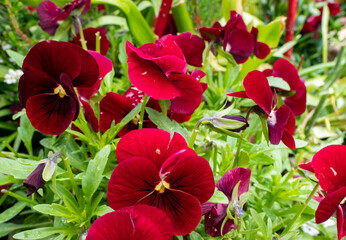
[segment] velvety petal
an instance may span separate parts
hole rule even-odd
[[[180,59],[180,60],[185,61],[184,51],[183,53],[183,51],[175,40],[175,38],[171,35],[167,35],[157,40],[156,43],[159,44],[160,48],[160,56],[175,56]]]
[[[327,192],[327,194],[336,190],[342,187],[346,186],[345,178],[346,174],[346,145],[331,145],[322,149],[315,154],[312,160],[312,167],[314,168],[316,176],[322,189]]]
[[[318,224],[323,222],[327,220],[334,214],[338,207],[338,206],[342,200],[346,197],[346,187],[343,187],[331,193],[327,194],[325,198],[321,201],[316,211],[315,215],[316,223]]]
[[[338,239],[340,240],[344,237],[346,237],[346,220],[345,216],[346,212],[346,205],[344,204],[340,206],[338,206],[337,213],[337,223],[338,235]]]
[[[185,73],[187,70],[187,65],[185,61],[180,59],[175,56],[170,55],[166,55],[158,58],[154,58],[152,61],[156,63],[164,74],[167,75],[172,72],[177,73]]]
[[[100,53],[105,56],[110,46],[110,42],[108,40],[106,36],[107,32],[107,30],[101,27],[102,28],[87,28],[83,30],[83,32],[87,47],[88,50],[96,51],[96,33],[99,32],[100,34]],[[77,34],[73,39],[71,42],[77,45],[81,46],[80,38],[80,34]]]
[[[206,73],[201,70],[197,69],[196,69],[191,72],[191,76],[193,77],[198,81],[200,81],[205,75],[206,77]]]
[[[311,172],[314,173],[314,170],[311,164],[311,162],[304,164],[299,164],[299,167],[303,169]]]
[[[251,171],[252,170],[239,167],[237,167],[227,171],[220,179],[215,186],[226,195],[231,202],[232,198],[232,195],[234,188],[240,180],[240,183],[238,189],[238,198],[243,192],[248,192],[250,179],[251,175]]]
[[[152,239],[157,240],[166,239],[170,239],[168,238],[163,238],[161,235],[160,231],[156,225],[147,218],[140,215],[137,215],[135,219],[134,218],[135,227],[135,231],[131,237],[130,240],[144,239]]]
[[[90,125],[94,132],[98,132],[99,130],[99,125],[97,117],[96,117],[94,112],[92,108],[88,102],[83,99],[80,99],[81,102],[83,107],[83,112],[86,119]]]
[[[322,17],[321,15],[317,16],[309,16],[304,24],[302,29],[302,33],[306,34],[312,32],[316,31],[319,27],[321,23]]]
[[[164,35],[164,31],[166,27],[167,26],[169,13],[172,5],[173,0],[163,0],[161,3],[160,10],[157,18],[156,21],[154,33],[160,37]]]
[[[191,115],[178,114],[173,112],[170,112],[168,115],[171,120],[175,120],[176,122],[181,123],[189,121],[191,119]]]
[[[286,124],[284,128],[284,131],[281,139],[284,144],[291,149],[295,149],[295,141],[293,137],[293,136],[295,129],[295,119],[294,115],[292,111],[290,111],[289,117]]]
[[[296,91],[294,95],[290,97],[285,98],[284,102],[291,110],[294,114],[296,116],[298,116],[305,112],[306,108],[306,88],[304,84],[302,84],[302,86],[294,90]]]
[[[53,93],[55,88],[58,86],[58,79],[55,79],[50,76],[44,72],[43,72],[39,70],[32,69],[32,70],[27,71],[23,74],[19,80],[18,91],[19,98],[22,105],[23,106],[25,107],[27,99],[32,96],[44,93]]]
[[[103,79],[108,73],[112,71],[113,67],[111,60],[94,51],[92,51],[88,50],[88,53],[92,55],[96,61],[98,65],[99,69],[99,77],[95,84],[88,88],[85,88],[81,87],[77,88],[79,94],[83,97],[87,99],[89,99],[96,93],[97,93],[100,87],[101,83]]]
[[[137,53],[135,48],[131,43],[127,42],[126,46],[126,50],[128,57],[128,70],[129,78],[132,84],[137,88],[151,97],[155,99],[172,99],[180,95],[180,92],[178,88],[172,84],[161,69],[155,62],[141,58]],[[177,58],[172,56],[166,56],[170,57]],[[164,64],[164,62],[161,63]]]
[[[41,2],[37,7],[37,13],[39,20],[40,20],[39,25],[42,29],[44,31],[51,35],[55,35],[56,30],[59,26],[59,24],[56,19],[62,12],[61,8],[58,7],[54,2],[48,0]]]
[[[273,94],[270,87],[267,79],[262,72],[256,70],[248,73],[246,77],[244,79],[243,83],[245,90],[246,96],[254,101],[257,105],[269,115],[271,113],[271,109],[273,101]]]
[[[57,94],[53,95],[49,94],[41,94],[30,97],[27,101],[26,104],[26,112],[29,119],[33,126],[38,130],[45,134],[59,135],[65,131],[68,127],[72,121],[75,115],[76,111],[76,106],[75,102],[72,97],[66,96],[62,98]]]
[[[125,207],[131,206],[140,203],[141,199],[148,197],[148,195],[153,195],[155,191],[155,187],[160,181],[159,175],[159,171],[153,163],[149,160],[142,157],[134,157],[132,158],[120,163],[114,170],[109,181],[108,186],[108,191],[107,196],[110,207],[116,210]]]
[[[28,189],[27,196],[29,196],[33,193],[37,191],[39,188],[43,188],[46,182],[44,181],[42,176],[44,168],[45,168],[46,164],[47,163],[40,163],[36,168],[23,182],[23,185]]]
[[[74,89],[71,81],[67,74],[63,73],[60,76],[60,81],[61,85],[65,91],[67,95],[67,96],[72,97],[73,101],[74,100],[76,108],[75,114],[73,120],[73,121],[76,120],[79,114],[80,110],[80,103],[78,98]]]
[[[262,42],[257,42],[255,46],[254,53],[257,58],[262,59],[266,58],[269,54],[271,50],[270,51],[270,47],[266,44]]]
[[[183,53],[188,64],[198,67],[201,67],[203,62],[203,52],[205,48],[205,44],[203,39],[200,38],[196,35],[189,33],[191,32],[186,32],[175,36],[173,36],[174,40],[181,49]]]
[[[46,73],[55,79],[59,79],[61,73],[66,73],[72,80],[76,78],[80,73],[82,69],[82,60],[79,53],[81,48],[73,44],[65,42],[59,42],[50,40],[52,41],[46,41],[40,42],[36,44],[32,47],[27,55],[24,60],[22,68],[24,72],[35,69]]]
[[[160,129],[142,129],[138,130],[135,130],[128,133],[120,140],[117,146],[116,152],[117,160],[120,163],[135,156],[139,157],[143,157],[149,159],[156,165],[157,169],[160,169],[164,161],[169,157],[175,153],[188,148],[187,144],[185,140],[179,133],[174,133],[172,139],[170,133]]]
[[[240,92],[235,92],[227,94],[228,96],[235,97],[245,98],[249,98],[246,94],[246,92],[244,91],[238,91]]]
[[[105,97],[100,101],[100,129],[103,133],[104,132],[110,128],[112,122],[114,121],[115,123],[116,124],[120,122],[133,108],[131,101],[124,96],[122,95],[110,92],[111,93],[107,93]]]
[[[328,7],[331,15],[334,16],[338,15],[341,11],[340,7],[338,2],[328,2]]]
[[[174,235],[185,235],[191,232],[196,228],[200,221],[202,216],[201,211],[201,206],[199,200],[193,196],[189,194],[182,191],[176,190],[166,190],[162,193],[156,192],[142,199],[138,204],[145,204],[153,206],[163,210],[171,221],[173,226],[173,231]]]
[[[170,189],[180,190],[190,194],[197,198],[201,203],[205,202],[210,199],[214,192],[215,184],[213,174],[208,162],[204,158],[197,156],[186,156],[183,154],[179,154],[165,161],[161,167],[160,174],[169,174],[163,179],[170,184]],[[165,169],[168,165],[172,165],[172,169]]]
[[[283,105],[277,110],[273,110],[269,115],[267,121],[269,138],[270,142],[275,145],[279,144],[284,132],[284,128],[289,118],[290,113],[290,109],[285,105]]]
[[[224,45],[223,43],[224,50],[230,53],[238,64],[243,63],[247,60],[254,50],[254,39],[252,35],[248,32],[246,30],[238,29],[234,29],[228,36],[228,37],[224,39]]]
[[[204,40],[209,42],[213,40],[220,39],[220,41],[223,36],[222,35],[223,30],[222,27],[219,22],[215,22],[212,26],[211,28],[203,27],[199,28],[199,31],[201,35]]]
[[[170,110],[176,113],[180,114],[191,115],[194,111],[200,104],[202,99],[203,89],[200,84],[196,79],[189,75],[185,74],[172,73],[169,76],[170,81],[180,90],[180,96],[175,98],[171,100]]]

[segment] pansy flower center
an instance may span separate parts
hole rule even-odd
[[[137,125],[140,120],[140,115],[138,114],[132,119],[132,123],[135,125]]]
[[[159,192],[160,193],[162,193],[166,190],[164,189],[168,189],[170,188],[170,184],[163,180],[161,180],[161,182],[156,185],[155,190]]]
[[[58,87],[54,88],[54,94],[59,94],[59,97],[62,98],[67,95],[65,90],[64,89],[61,85],[58,85]]]

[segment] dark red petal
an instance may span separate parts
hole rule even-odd
[[[151,220],[146,217],[139,215],[137,215],[134,219],[135,229],[134,233],[130,236],[129,240],[149,239],[157,240],[168,239],[170,238],[165,238],[161,235],[160,230]],[[173,235],[173,233],[171,238],[172,240]]]
[[[180,114],[191,115],[194,111],[200,104],[202,99],[203,89],[199,82],[193,77],[189,75],[185,74],[172,73],[169,76],[170,81],[180,90],[180,96],[175,98],[171,100],[170,110],[176,113]]]
[[[303,85],[295,90],[296,92],[293,96],[285,98],[284,102],[291,110],[295,116],[298,116],[305,112],[306,108],[306,88],[304,84]]]
[[[146,60],[138,55],[138,51],[131,43],[127,42],[126,47],[126,51],[128,55],[128,70],[129,78],[132,84],[137,88],[151,97],[158,99],[172,99],[180,95],[179,89],[171,83],[162,70],[156,63],[150,60]],[[160,59],[163,61],[160,64],[161,68],[164,63],[164,59]],[[170,58],[179,59],[173,56],[166,56]],[[172,64],[174,64],[174,59],[173,60]],[[159,60],[156,61],[159,62]]]
[[[285,130],[284,131],[281,139],[284,144],[289,148],[291,149],[295,149],[296,148],[294,139],[292,135],[290,134]]]
[[[27,99],[32,96],[44,93],[53,93],[55,88],[58,86],[58,81],[45,73],[41,71],[33,69],[33,70],[26,71],[21,77],[19,81],[18,90],[19,97],[21,104],[25,107]]]
[[[83,30],[84,37],[86,41],[87,49],[90,50],[96,51],[96,33],[99,32],[100,34],[100,53],[105,56],[110,46],[110,42],[108,40],[106,36],[107,32],[107,30],[103,28],[87,28]],[[77,36],[75,36],[71,42],[77,45],[81,46],[80,38],[80,34],[77,34]]]
[[[172,224],[170,220],[163,211],[155,207],[144,205],[137,205],[121,209],[126,211],[130,213],[132,218],[134,219],[138,216],[142,216],[150,220],[157,227],[160,232],[162,237],[161,239],[164,240],[172,240],[173,236],[173,228]],[[145,238],[140,238],[143,239]]]
[[[222,28],[219,22],[215,22],[212,26],[211,28],[203,27],[202,27],[198,29],[201,35],[204,40],[209,42],[212,40],[220,39],[221,40],[223,36],[222,37],[223,32]]]
[[[173,120],[174,120],[179,123],[181,123],[189,121],[191,119],[191,115],[187,115],[179,114],[171,112],[168,114],[170,119]]]
[[[169,174],[163,179],[170,184],[170,189],[180,190],[184,192],[188,193],[195,197],[202,203],[207,201],[214,194],[215,184],[213,174],[208,162],[204,158],[197,156],[186,156],[183,154],[179,154],[165,161],[161,168],[160,173],[164,175]],[[166,169],[168,165],[172,165],[171,169]]]
[[[273,74],[273,70],[271,69],[266,69],[261,72],[267,77],[274,75]]]
[[[256,71],[249,72],[245,78],[243,82],[243,83],[247,97],[251,99],[269,115],[271,113],[271,109],[273,101],[273,94],[270,87],[267,79],[262,72],[255,70]]]
[[[160,45],[155,43],[148,43],[141,46],[137,49],[130,43],[129,42],[129,47],[134,51],[136,52],[138,56],[146,60],[151,60],[154,58],[160,57]]]
[[[163,0],[161,3],[160,10],[157,18],[156,21],[154,33],[160,37],[164,35],[164,31],[167,26],[169,13],[172,5],[173,0]]]
[[[79,114],[80,110],[80,103],[78,98],[74,89],[71,81],[67,74],[63,73],[60,76],[60,81],[61,85],[64,89],[67,95],[71,97],[72,97],[73,101],[74,100],[76,108],[75,117],[74,115],[73,121],[76,120]]]
[[[132,103],[129,99],[122,95],[110,92],[111,93],[107,93],[105,97],[100,101],[100,129],[103,133],[104,132],[110,128],[112,122],[114,121],[115,123],[116,124],[120,122],[133,108]]]
[[[75,115],[76,111],[76,106],[75,102],[71,96],[67,96],[60,98],[58,94],[53,95],[49,94],[40,94],[31,97],[27,100],[26,105],[26,112],[29,119],[33,126],[40,131],[45,134],[58,135],[62,133],[67,129]]]
[[[343,187],[333,192],[327,194],[325,198],[321,201],[316,211],[315,215],[316,223],[318,224],[323,222],[329,219],[335,212],[337,210],[338,206],[342,200],[346,197],[346,187]]]
[[[51,35],[54,35],[59,25],[56,18],[62,13],[62,11],[54,2],[50,1],[47,0],[40,3],[37,7],[37,13],[39,20],[40,20],[39,25],[42,29],[44,31]]]
[[[254,50],[254,53],[257,58],[262,59],[266,58],[269,54],[271,50],[270,51],[270,47],[266,44],[262,42],[257,42]]]
[[[251,171],[252,170],[239,167],[237,167],[227,171],[220,179],[215,186],[221,191],[228,197],[229,201],[232,201],[232,195],[234,188],[240,180],[240,183],[238,189],[238,198],[243,192],[248,192],[250,179],[251,175]]]
[[[157,191],[149,196],[141,200],[138,204],[146,204],[157,207],[163,210],[171,221],[173,226],[174,231],[174,235],[184,235],[189,233],[193,231],[197,226],[200,221],[202,216],[201,211],[201,206],[199,200],[193,196],[189,194],[182,191],[176,190],[166,190],[162,193],[158,193]]]
[[[113,67],[111,60],[94,51],[87,50],[89,51],[87,52],[92,55],[96,61],[98,65],[99,69],[99,77],[98,79],[92,87],[86,88],[81,87],[77,88],[79,94],[83,97],[87,99],[89,99],[96,93],[97,93],[100,87],[101,83],[103,79],[108,73],[112,71]]]
[[[295,119],[294,115],[292,111],[290,111],[289,117],[285,126],[284,129],[283,135],[281,139],[284,144],[291,149],[295,149],[295,142],[293,136],[295,129]]]
[[[141,199],[150,197],[147,195],[152,195],[155,190],[155,186],[160,182],[159,171],[153,163],[149,160],[142,157],[134,157],[119,164],[114,170],[109,181],[108,186],[108,202],[111,208],[118,209],[138,204]]]
[[[205,75],[206,77],[206,73],[201,70],[197,69],[195,69],[195,70],[191,72],[191,76],[193,77],[198,81],[200,81]]]
[[[99,130],[99,125],[97,117],[96,117],[94,112],[92,108],[88,102],[83,99],[80,99],[81,102],[83,107],[84,113],[86,119],[90,125],[94,132],[98,132]]]
[[[338,206],[337,213],[337,223],[338,235],[338,239],[340,240],[344,237],[346,236],[346,220],[345,216],[346,212],[346,205],[344,204],[340,206]]]
[[[24,60],[22,68],[24,72],[35,69],[46,73],[58,81],[61,73],[66,73],[71,80],[75,79],[80,73],[82,69],[82,65],[81,64],[82,60],[79,54],[79,47],[73,44],[64,42],[50,41],[44,41],[38,43],[32,47]]]
[[[328,7],[330,11],[330,13],[333,17],[334,16],[338,15],[341,11],[340,7],[338,2],[328,2]]]
[[[172,72],[179,73],[185,73],[187,70],[187,65],[185,61],[180,59],[175,56],[170,55],[166,55],[158,58],[154,58],[152,61],[156,63],[157,65],[165,75],[167,75]]]
[[[185,140],[179,133],[174,133],[172,139],[170,133],[160,129],[142,129],[138,130],[135,130],[128,133],[120,140],[117,146],[116,152],[117,160],[119,163],[133,157],[142,157],[146,158],[150,160],[155,164],[158,169],[160,169],[164,161],[169,157],[175,153],[188,148],[187,144]]]
[[[228,96],[235,97],[245,98],[249,98],[246,94],[246,92],[244,91],[238,91],[240,92],[235,92],[227,94]]]
[[[43,188],[46,182],[44,181],[42,176],[44,168],[45,168],[46,164],[47,163],[40,163],[36,168],[23,182],[23,186],[24,186],[28,189],[27,196],[29,196],[33,193],[37,191],[39,188]]]
[[[299,167],[303,169],[311,172],[314,173],[314,170],[311,164],[311,162],[310,162],[306,164],[299,164]]]
[[[183,53],[188,64],[198,67],[202,67],[203,57],[203,52],[205,48],[205,44],[203,39],[200,38],[196,35],[189,33],[191,32],[186,32],[175,36],[173,36],[174,40],[181,49]]]
[[[273,110],[269,115],[267,121],[269,137],[270,142],[275,145],[279,144],[282,137],[283,136],[284,128],[289,118],[290,113],[290,109],[285,105],[283,105],[277,110]]]
[[[312,163],[312,167],[314,168],[316,176],[322,189],[327,192],[327,194],[336,190],[342,187],[346,186],[345,178],[346,174],[346,145],[331,145],[322,149],[313,156]]]
[[[160,46],[160,56],[174,56],[181,60],[185,62],[185,57],[182,49],[178,45],[173,36],[169,34],[157,40],[156,43],[157,44]]]

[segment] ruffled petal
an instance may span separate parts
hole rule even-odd
[[[275,145],[279,144],[284,132],[284,128],[289,118],[290,113],[290,109],[285,105],[282,105],[277,111],[273,110],[269,115],[267,121],[269,138],[270,142]]]
[[[230,53],[234,58],[234,59],[238,64],[243,63],[247,60],[254,50],[254,39],[252,35],[248,32],[246,30],[238,29],[234,29],[228,36],[228,37],[224,39],[224,50]]]
[[[42,29],[44,31],[51,35],[55,35],[56,30],[59,26],[59,24],[57,21],[57,17],[62,13],[62,9],[57,6],[54,2],[46,0],[46,1],[41,2],[37,7],[37,13],[39,20],[40,20],[39,25]]]
[[[160,56],[174,56],[183,61],[185,61],[185,57],[182,49],[178,45],[173,36],[169,34],[161,38],[156,41],[156,44],[158,44],[160,49]]]
[[[99,125],[97,117],[95,115],[94,111],[88,102],[83,99],[80,99],[80,101],[82,104],[83,108],[83,112],[87,121],[90,125],[94,132],[98,132],[99,130]]]
[[[217,205],[213,206],[211,210],[205,214],[205,218],[204,222],[205,226],[205,231],[209,236],[216,237],[223,235],[227,233],[232,229],[236,229],[237,227],[233,220],[229,219],[226,221],[221,234],[221,230],[222,224],[227,214],[226,211],[228,205],[226,204],[215,204]]]

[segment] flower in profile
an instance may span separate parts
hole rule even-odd
[[[80,104],[75,92],[74,87],[92,87],[99,78],[99,68],[97,62],[92,55],[78,46],[70,43],[53,41],[45,41],[36,44],[29,52],[24,60],[22,69],[24,73],[20,79],[18,89],[20,102],[26,109],[27,116],[34,127],[45,134],[58,135],[65,131],[73,120],[77,119],[79,112]]]
[[[262,59],[266,58],[269,54],[271,50],[270,51],[270,47],[266,44],[262,42],[258,41],[258,29],[254,27],[252,27],[251,33],[253,36],[255,41],[254,50],[254,54],[257,58]]]
[[[40,20],[39,25],[44,31],[51,35],[54,35],[61,21],[65,20],[67,18],[72,14],[78,16],[86,12],[90,9],[91,1],[89,0],[74,0],[68,3],[62,8],[58,7],[55,3],[49,0],[42,1],[37,7],[37,12],[39,20]]]
[[[307,164],[298,165],[302,168],[309,171],[314,172],[320,186],[326,194],[326,195],[320,202],[315,214],[316,223],[321,223],[327,220],[336,212],[337,221],[338,237],[339,240],[346,236],[346,183],[345,179],[346,173],[346,145],[330,145],[322,149],[315,154],[311,162]]]
[[[145,205],[138,205],[120,209],[106,214],[97,219],[90,228],[87,235],[86,240],[107,240],[111,239],[118,240],[136,240],[140,239],[167,240],[173,239],[173,229],[170,221],[163,211],[157,208]]]
[[[260,117],[266,118],[267,122],[269,137],[270,142],[275,145],[280,143],[280,140],[288,147],[292,149],[296,148],[293,136],[295,128],[295,120],[294,116],[292,112],[288,106],[284,105],[277,109],[277,100],[276,93],[274,90],[274,97],[266,76],[261,72],[256,70],[248,73],[243,82],[244,87],[245,91],[238,92],[227,94],[227,95],[235,97],[250,98],[258,105],[261,110]]]
[[[225,220],[227,216],[227,209],[233,210],[235,217],[239,217],[244,215],[242,208],[242,206],[245,202],[247,198],[243,198],[241,195],[244,193],[248,192],[251,173],[251,169],[246,169],[239,167],[230,170],[225,173],[216,184],[219,191],[223,192],[228,199],[228,204],[208,202],[202,204],[202,214],[205,215],[205,221],[204,221],[206,233],[211,236],[214,237],[220,236],[225,234],[232,230],[237,228],[237,226],[233,219],[227,219],[222,229],[222,225]],[[234,193],[233,193],[235,189],[237,189],[237,193],[234,198]],[[237,188],[235,187],[239,184]]]
[[[207,201],[213,194],[215,185],[213,175],[208,162],[204,158],[197,156],[195,152],[187,146],[186,142],[180,134],[176,133],[172,137],[168,132],[158,129],[141,129],[132,131],[122,137],[117,146],[116,154],[119,164],[114,170],[111,176],[108,187],[108,200],[110,207],[116,210],[124,207],[141,204],[153,206],[163,210],[172,223],[174,235],[183,235],[192,232],[200,221],[202,214],[201,204]]]
[[[306,108],[306,87],[303,81],[299,77],[297,70],[290,62],[285,59],[279,59],[274,63],[272,71],[265,70],[264,74],[267,76],[272,76],[281,78],[289,84],[290,88],[290,92],[295,92],[291,96],[284,97],[284,103],[288,106],[295,116],[298,116],[305,112]],[[283,95],[285,96],[285,91],[282,91]],[[279,90],[281,89],[276,89]]]

